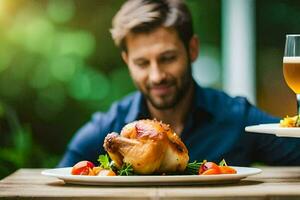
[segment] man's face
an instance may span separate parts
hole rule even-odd
[[[136,34],[130,33],[126,38],[127,52],[122,54],[123,58],[127,64],[132,78],[137,87],[141,91],[152,106],[158,109],[168,109],[174,107],[182,98],[188,90],[192,83],[191,68],[187,51],[183,43],[179,38],[175,30],[173,29],[161,27],[156,29],[152,32],[148,33],[140,33]]]

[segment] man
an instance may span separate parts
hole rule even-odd
[[[191,62],[196,60],[198,53],[198,38],[194,35],[190,12],[184,3],[179,0],[132,0],[126,2],[115,16],[111,32],[116,45],[120,47],[122,56],[129,69],[130,74],[139,91],[126,97],[122,100],[113,104],[107,113],[94,113],[92,120],[77,132],[69,145],[66,153],[60,163],[60,167],[73,165],[80,160],[89,160],[96,163],[99,154],[104,154],[103,143],[105,136],[111,132],[119,132],[124,125],[135,120],[147,118],[155,118],[169,124],[181,138],[188,148],[191,161],[205,159],[219,162],[223,157],[231,165],[247,166],[254,162],[261,162],[271,165],[300,165],[300,139],[278,138],[274,136],[262,134],[244,133],[244,126],[262,123],[279,122],[276,118],[269,116],[248,103],[247,99],[239,97],[232,98],[222,92],[213,89],[203,88],[196,84],[192,77],[191,68]]]

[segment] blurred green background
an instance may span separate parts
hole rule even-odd
[[[97,1],[87,0],[0,0],[0,149],[0,179],[19,168],[30,167],[54,167],[62,156],[68,142],[76,130],[89,119],[92,113],[99,110],[106,111],[112,102],[122,97],[135,89],[130,78],[126,67],[120,58],[119,51],[114,45],[109,32],[111,25],[111,19],[124,1],[119,0],[101,0]],[[300,1],[284,0],[257,1],[255,3],[256,17],[256,72],[257,102],[258,106],[274,115],[281,116],[295,113],[295,103],[293,94],[286,86],[282,77],[281,64],[286,33],[300,33]],[[222,2],[218,0],[187,0],[188,5],[191,9],[194,20],[195,31],[199,34],[201,43],[201,50],[200,54],[209,55],[216,64],[217,73],[222,74],[221,59],[221,8]],[[222,79],[220,75],[211,81],[205,85],[222,89]]]

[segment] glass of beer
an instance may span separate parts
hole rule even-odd
[[[298,127],[300,126],[300,121],[299,117],[300,113],[300,34],[288,34],[287,36],[286,34],[286,39],[284,55],[283,62],[283,72],[285,80],[287,84],[293,91],[296,95],[297,99],[297,111],[298,117],[295,125]]]

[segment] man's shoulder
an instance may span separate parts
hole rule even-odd
[[[246,97],[238,96],[233,97],[222,91],[216,89],[210,88],[203,88],[203,92],[206,106],[208,111],[223,119],[234,119],[237,121],[241,120],[245,120],[245,123],[248,125],[260,123],[271,123],[278,121],[278,118],[275,117],[268,114],[254,105],[249,102]]]
[[[209,109],[209,111],[214,112],[240,112],[244,111],[251,105],[247,99],[247,98],[241,96],[237,96],[233,97],[229,95],[223,91],[217,89],[209,88],[202,88],[203,92],[204,101],[205,107]]]

